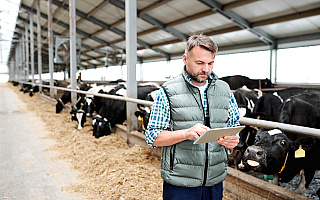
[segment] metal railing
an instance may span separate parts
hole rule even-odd
[[[284,131],[287,132],[293,133],[305,136],[308,136],[320,139],[320,129],[318,129],[306,127],[295,125],[288,124],[277,122],[262,120],[244,117],[241,117],[239,121],[241,123],[240,124],[253,126],[255,127],[271,129],[274,128],[279,128]],[[114,95],[95,93],[79,90],[75,90],[61,87],[51,86],[33,83],[20,81],[20,83],[22,83],[34,85],[61,90],[79,93],[84,94],[97,96],[105,98],[109,98],[117,100],[126,101],[143,105],[152,106],[154,102],[125,97]]]

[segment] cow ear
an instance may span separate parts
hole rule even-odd
[[[142,116],[142,112],[140,111],[135,111],[135,116],[137,117],[141,116],[140,117]]]
[[[302,146],[302,148],[307,152],[314,148],[316,144],[316,140],[315,138],[307,137],[301,137],[303,138],[298,138],[297,140],[293,142],[294,144],[294,150],[298,149],[301,144]]]

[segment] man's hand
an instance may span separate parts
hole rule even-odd
[[[210,129],[210,128],[202,124],[199,123],[197,124],[192,127],[188,129],[186,129],[185,135],[186,139],[191,140],[193,140],[195,138],[199,138],[206,130]]]
[[[237,135],[239,134],[235,135],[229,136],[222,137],[224,138],[219,138],[217,142],[221,145],[222,145],[229,149],[234,149],[232,148],[236,147],[239,142],[239,138],[241,138]]]

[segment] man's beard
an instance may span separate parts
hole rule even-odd
[[[187,71],[187,73],[191,79],[199,83],[203,83],[204,82],[208,79],[210,74],[208,73],[200,72],[195,75],[190,73]],[[198,75],[207,75],[207,78],[203,80],[200,80],[198,77]]]

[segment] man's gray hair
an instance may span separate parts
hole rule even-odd
[[[194,48],[194,47],[199,46],[200,46],[205,49],[214,53],[215,56],[218,50],[218,46],[207,36],[202,34],[197,34],[199,35],[193,35],[189,37],[187,42],[185,50],[185,54],[186,54]]]

